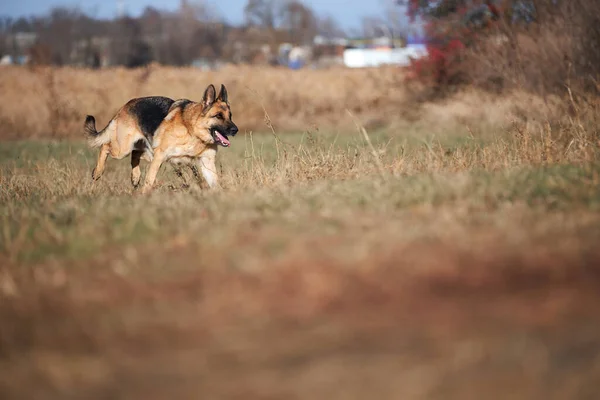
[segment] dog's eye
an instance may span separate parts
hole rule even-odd
[[[215,114],[215,118],[222,120],[224,119],[224,118],[223,114],[220,113],[216,115]]]

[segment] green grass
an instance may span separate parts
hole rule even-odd
[[[596,265],[600,265],[600,166],[594,141],[578,138],[567,147],[559,140],[545,141],[537,135],[520,137],[499,133],[480,140],[471,136],[437,139],[381,132],[371,135],[373,149],[357,134],[285,134],[279,142],[270,134],[236,137],[231,148],[218,152],[223,190],[203,191],[187,175],[188,189],[167,164],[162,168],[154,193],[138,197],[129,184],[129,160],[110,160],[105,175],[95,184],[90,178],[96,154],[79,142],[16,142],[0,144],[0,321],[0,392],[7,387],[7,398],[109,397],[146,398],[150,392],[161,398],[182,397],[229,398],[241,393],[279,394],[283,397],[318,398],[325,392],[337,399],[382,397],[462,399],[475,392],[514,395],[506,387],[526,388],[517,398],[545,397],[547,376],[562,376],[557,383],[573,399],[580,388],[593,387],[598,378],[591,366],[600,335],[590,324],[597,302]],[[582,370],[565,375],[562,360],[576,348],[588,349],[571,362]],[[28,384],[41,377],[40,385]]]
[[[526,204],[531,215],[573,211],[595,213],[598,209],[600,194],[597,183],[599,166],[593,163],[534,165],[516,165],[503,169],[481,163],[477,155],[494,149],[495,144],[452,139],[445,143],[408,142],[381,132],[371,138],[387,170],[378,172],[370,150],[358,135],[312,134],[290,134],[277,144],[273,135],[265,134],[237,138],[232,147],[218,153],[225,189],[221,192],[203,192],[193,184],[189,190],[178,189],[182,183],[167,164],[161,171],[159,188],[149,197],[132,197],[127,160],[109,160],[107,173],[98,183],[92,183],[89,177],[96,155],[79,142],[22,142],[4,143],[0,148],[2,251],[12,262],[29,264],[64,258],[82,260],[108,248],[151,242],[157,243],[175,235],[183,235],[203,246],[219,248],[219,243],[228,243],[228,237],[246,225],[257,222],[263,227],[277,229],[290,241],[296,235],[335,235],[356,229],[356,217],[370,218],[382,225],[392,223],[403,224],[414,208],[429,207],[429,216],[455,208],[472,210],[460,223],[466,226],[481,219],[506,218],[504,209],[511,204]],[[420,167],[406,173],[397,160],[415,163],[426,161],[433,172],[420,171]],[[430,234],[428,227],[416,225],[406,231],[416,234]],[[272,248],[268,239],[265,248]]]

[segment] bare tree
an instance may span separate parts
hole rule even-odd
[[[295,0],[293,0],[286,3],[285,7],[282,10],[282,28],[283,28],[289,31],[292,41],[296,44],[305,44],[310,43],[316,34],[317,30],[317,22],[313,11],[302,3]]]
[[[347,36],[346,35],[345,31],[342,29],[334,18],[330,16],[324,16],[326,17],[316,18],[316,28],[317,34],[328,39],[338,38]]]
[[[247,25],[257,26],[269,29],[275,29],[279,24],[282,17],[282,10],[285,2],[281,0],[249,0],[244,9],[244,13]]]
[[[309,44],[317,33],[331,39],[344,34],[332,17],[319,18],[311,9],[299,0],[249,0],[245,8],[246,25],[240,28],[228,26],[220,21],[203,0],[180,0],[178,11],[170,12],[147,7],[139,18],[125,16],[114,20],[99,20],[86,15],[75,8],[55,8],[47,15],[37,18],[13,20],[0,20],[0,37],[7,36],[0,44],[0,52],[10,55],[18,40],[14,40],[13,31],[26,32],[18,38],[39,38],[38,43],[28,43],[36,63],[71,64],[99,66],[103,55],[108,55],[108,63],[113,65],[140,66],[155,60],[163,64],[176,65],[188,65],[199,57],[211,60],[234,58],[241,62],[252,62],[258,59],[273,61],[275,50],[281,43]],[[19,54],[25,53],[17,48]]]
[[[12,20],[8,17],[0,17],[0,57],[10,53],[9,38],[11,28],[12,24]]]
[[[410,24],[410,20],[407,15],[407,11],[406,7],[398,4],[397,0],[384,0],[384,14],[383,21],[387,29],[388,34],[392,39],[397,38],[405,38],[408,36]]]
[[[167,47],[171,57],[175,64],[189,64],[197,57],[205,57],[213,59],[220,56],[220,49],[224,36],[222,24],[218,23],[215,14],[201,1],[190,2],[186,0],[182,0],[178,12],[170,18],[166,30],[166,35],[168,39]]]
[[[59,65],[76,63],[86,65],[99,65],[99,56],[92,42],[93,37],[105,33],[106,24],[85,15],[77,8],[67,8],[59,7],[51,10],[47,15],[30,19],[19,19],[11,27],[16,42],[14,50],[15,55],[29,53],[32,62],[38,64],[46,64],[51,63]],[[29,43],[32,38],[25,36],[28,32],[34,39],[36,43]],[[24,39],[28,44],[17,43]]]
[[[368,16],[363,18],[362,23],[363,35],[368,38],[381,37],[387,37],[393,45],[396,39],[405,39],[408,35],[410,27],[410,21],[407,15],[407,11],[405,6],[398,3],[398,0],[383,0],[383,9],[380,16]]]
[[[153,60],[152,54],[152,50],[148,43],[142,37],[140,24],[138,20],[128,17],[124,17],[119,20],[113,33],[112,44],[112,53],[113,63],[130,67],[137,67],[145,65],[149,63]]]
[[[225,36],[223,24],[213,23],[214,24],[204,23],[199,26],[196,30],[192,40],[191,45],[194,54],[198,56],[209,60],[214,61],[222,57],[225,43]]]
[[[384,36],[386,35],[386,30],[387,26],[383,18],[374,16],[367,16],[363,18],[361,23],[362,27],[362,34],[367,38],[372,38]]]
[[[53,63],[59,65],[68,64],[71,59],[71,54],[75,40],[76,26],[76,21],[82,17],[81,12],[75,8],[72,9],[60,7],[51,10],[48,16],[37,21],[38,33],[40,44],[48,46],[51,50]]]
[[[219,19],[214,11],[202,0],[196,0],[192,1],[186,0],[181,0],[180,6],[179,13],[190,19],[202,22],[213,22]]]
[[[203,1],[192,1],[182,0],[178,10],[174,12],[160,11],[150,7],[146,8],[139,20],[144,39],[151,47],[154,58],[161,63],[172,65],[188,65],[197,57],[204,57],[212,59],[220,57],[222,44],[225,36],[224,25],[219,23],[215,13],[210,10]]]
[[[163,31],[163,13],[157,9],[153,7],[147,6],[144,10],[139,18],[139,22],[142,30],[142,34],[146,36],[160,36]]]

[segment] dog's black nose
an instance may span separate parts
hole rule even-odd
[[[236,127],[235,125],[233,126],[229,129],[229,134],[233,136],[235,136],[238,131],[237,125]]]

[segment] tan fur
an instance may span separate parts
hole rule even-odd
[[[137,123],[134,119],[128,112],[129,107],[131,107],[132,103],[131,101],[120,109],[102,134],[92,140],[90,144],[92,146],[100,144],[100,150],[97,163],[92,174],[93,180],[98,180],[102,175],[105,169],[107,159],[109,155],[115,159],[121,159],[132,153],[135,143],[141,140],[145,140],[144,136]],[[132,157],[132,173],[131,178],[132,182],[139,182],[139,176],[141,173],[139,170],[139,158],[136,153],[136,165]],[[148,156],[144,157],[149,160]]]
[[[146,140],[135,118],[129,111],[136,99],[129,101],[111,121],[104,131],[92,137],[90,144],[100,147],[97,164],[92,174],[94,180],[99,179],[104,172],[108,156],[119,160],[131,154],[131,181],[134,188],[139,185],[141,178],[140,160],[145,159],[151,162],[146,175],[142,193],[148,193],[152,188],[161,165],[167,160],[176,167],[176,172],[181,176],[178,165],[186,165],[192,168],[195,176],[199,179],[201,175],[209,188],[219,188],[216,164],[218,146],[210,130],[221,125],[235,126],[231,120],[231,113],[227,98],[226,89],[222,86],[221,92],[217,98],[214,87],[210,84],[201,103],[178,100],[172,104],[167,115],[155,131],[151,150],[136,147],[136,143]],[[223,91],[225,100],[221,98]]]
[[[196,166],[208,184],[212,188],[218,187],[218,180],[216,170],[216,155],[218,146],[214,141],[210,133],[209,116],[204,113],[202,104],[194,103],[187,106],[183,112],[180,108],[173,109],[167,116],[155,134],[153,159],[147,173],[142,193],[146,193],[150,191],[153,185],[160,167],[164,161],[170,160],[174,163]],[[213,105],[213,108],[226,109],[221,105]]]

